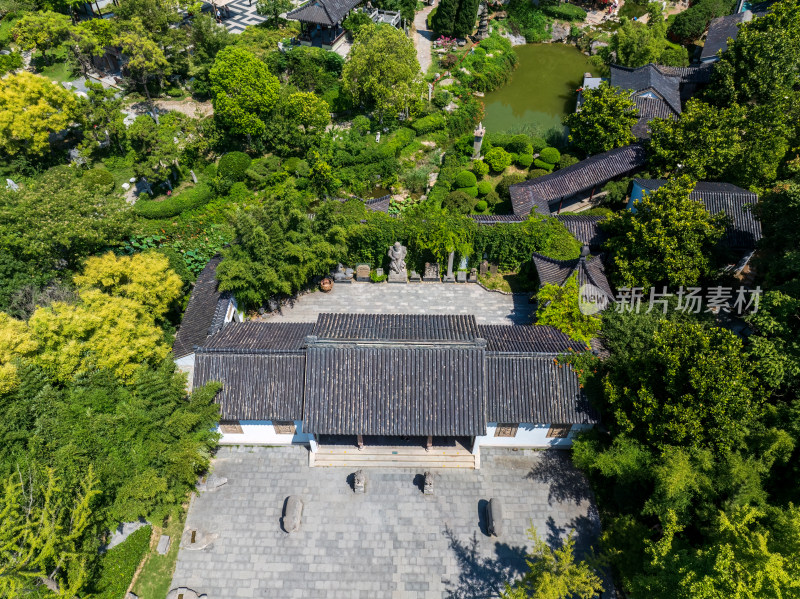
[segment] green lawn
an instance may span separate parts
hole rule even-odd
[[[154,541],[151,545],[150,552],[145,558],[144,564],[133,587],[133,593],[142,599],[164,599],[169,591],[176,562],[186,514],[185,510],[181,510],[177,516],[171,516],[167,526],[162,529],[154,527]],[[171,539],[170,549],[166,555],[159,555],[156,551],[157,542],[161,534],[167,534]]]

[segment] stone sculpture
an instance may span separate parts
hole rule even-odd
[[[363,470],[359,470],[354,473],[354,493],[359,494],[364,494],[365,492],[366,477]]]
[[[434,495],[433,484],[433,473],[427,470],[424,474],[424,479],[423,494],[428,495]]]
[[[387,255],[390,259],[389,278],[389,282],[407,282],[407,269],[405,259],[407,252],[407,248],[399,243],[401,242],[396,242],[389,250]]]

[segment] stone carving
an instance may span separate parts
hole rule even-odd
[[[333,275],[335,283],[352,283],[353,273],[352,269],[345,269],[343,265],[339,263],[336,270]]]
[[[401,245],[400,242],[396,242],[389,250],[387,254],[390,259],[389,282],[395,282],[406,283],[408,278],[405,258],[407,254],[407,250],[405,246]]]
[[[157,546],[157,550],[158,554],[162,555],[166,555],[168,553],[171,543],[171,538],[167,535],[161,535]]]
[[[495,263],[490,263],[489,266],[489,273],[492,274],[497,274],[498,270],[498,265]]]
[[[438,282],[440,279],[440,268],[438,263],[425,263],[425,270],[423,276],[423,281],[433,281]]]
[[[487,260],[484,260],[480,263],[479,268],[479,272],[481,276],[485,276],[489,271],[489,264]]]
[[[455,279],[453,269],[454,256],[454,252],[450,252],[448,259],[447,270],[446,274],[443,280],[446,283],[454,283]]]
[[[365,494],[366,477],[363,470],[359,470],[354,473],[354,493],[359,494]]]
[[[472,283],[476,283],[477,281],[478,276],[478,272],[476,268],[472,268],[469,273],[468,282]]]
[[[487,531],[490,536],[500,537],[503,533],[503,521],[502,508],[499,499],[493,498],[489,500],[486,509],[486,513]]]
[[[480,155],[483,139],[486,131],[481,122],[479,124],[474,131],[474,138],[473,147],[474,151],[473,155],[473,159],[478,159],[482,156]]]
[[[421,276],[415,271],[411,270],[409,277],[409,281],[413,283],[420,283],[422,280]]]
[[[282,521],[282,526],[285,532],[290,533],[297,531],[300,527],[303,505],[302,500],[296,496],[288,496],[285,502]]]
[[[424,480],[423,493],[426,495],[434,495],[433,482],[433,473],[429,471],[424,472]]]
[[[483,1],[480,5],[478,12],[479,24],[475,37],[478,40],[482,40],[489,37],[488,14],[487,4]]]
[[[457,272],[457,277],[456,279],[458,283],[466,283],[467,281],[467,275],[466,271],[461,270]]]
[[[359,264],[356,268],[356,280],[363,282],[370,280],[370,268],[368,264]]]

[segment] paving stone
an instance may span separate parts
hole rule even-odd
[[[481,470],[437,470],[437,496],[424,496],[412,481],[423,469],[369,469],[371,494],[355,496],[345,483],[347,468],[308,468],[307,448],[291,447],[220,448],[214,463],[214,472],[229,479],[217,492],[199,494],[192,503],[185,528],[207,531],[218,535],[210,549],[195,552],[180,549],[172,587],[189,587],[216,599],[280,596],[309,599],[339,597],[433,597],[496,596],[506,581],[525,568],[526,531],[532,521],[542,539],[564,538],[574,528],[579,551],[586,551],[599,534],[599,519],[585,480],[570,466],[567,454],[557,451],[512,451],[499,448],[483,448]],[[498,496],[504,504],[504,536],[494,539],[483,534],[479,502]],[[280,531],[280,517],[285,497],[291,494],[301,495],[305,505],[301,530],[288,536]]]

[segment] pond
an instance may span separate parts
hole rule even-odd
[[[513,47],[520,60],[509,84],[485,95],[484,99],[485,111],[484,125],[489,132],[500,132],[525,126],[530,133],[541,134],[554,127],[561,127],[561,116],[575,110],[576,90],[582,83],[584,73],[593,71],[588,57],[583,54],[574,46],[562,44],[528,44]]]

